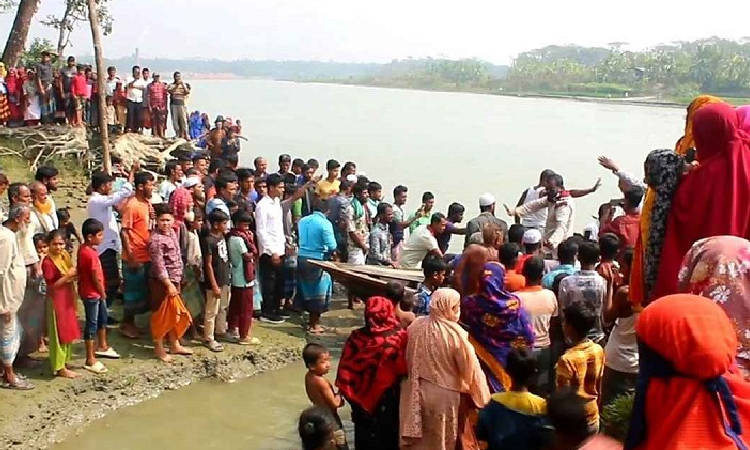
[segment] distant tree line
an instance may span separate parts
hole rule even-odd
[[[683,96],[704,92],[735,96],[750,96],[750,40],[734,41],[713,37],[692,42],[678,42],[666,45],[660,45],[644,51],[632,51],[622,50],[626,43],[612,43],[609,48],[591,48],[575,46],[551,46],[519,54],[508,73],[503,87],[511,90],[544,92],[587,91],[591,90],[606,93],[628,92],[639,94],[657,94]]]

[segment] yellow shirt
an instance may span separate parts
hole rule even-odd
[[[327,200],[332,197],[338,194],[340,185],[340,181],[338,179],[331,182],[325,179],[317,182],[317,193],[321,200]]]
[[[565,352],[556,364],[556,387],[570,386],[578,389],[578,395],[587,400],[586,410],[589,424],[598,424],[599,418],[598,400],[601,392],[601,385],[604,366],[604,352],[602,346],[586,339]]]
[[[507,391],[492,395],[492,400],[501,404],[508,408],[521,413],[529,415],[546,415],[547,411],[547,407],[546,400],[530,392],[525,392]]]

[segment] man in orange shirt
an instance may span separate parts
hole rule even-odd
[[[120,329],[121,333],[128,338],[139,338],[141,331],[135,324],[135,316],[148,311],[148,304],[147,275],[150,263],[148,247],[153,220],[153,209],[150,203],[154,185],[154,179],[151,173],[145,172],[138,172],[134,178],[135,196],[130,198],[122,209],[121,232],[122,241],[123,277],[123,292],[124,314]]]
[[[516,273],[515,268],[517,264],[520,253],[520,250],[518,245],[514,243],[506,243],[501,246],[499,251],[501,264],[505,267],[505,273],[504,286],[506,291],[511,292],[517,291],[525,287],[525,280],[523,275]]]

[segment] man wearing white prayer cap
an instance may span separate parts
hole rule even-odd
[[[494,196],[490,193],[484,193],[479,198],[479,204],[480,214],[468,222],[466,227],[465,242],[464,247],[469,246],[469,239],[473,233],[481,232],[487,224],[491,223],[496,225],[502,232],[505,240],[507,239],[508,227],[507,223],[501,219],[494,216],[496,200]]]

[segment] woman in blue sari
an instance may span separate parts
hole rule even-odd
[[[517,347],[532,348],[535,336],[532,323],[526,311],[522,309],[518,298],[504,289],[505,270],[500,263],[488,260],[486,251],[478,246],[470,246],[466,251],[456,271],[458,286],[462,295],[460,324],[468,331],[469,337],[486,375],[491,392],[503,392],[510,388],[511,380],[505,370],[507,356],[512,348]]]

